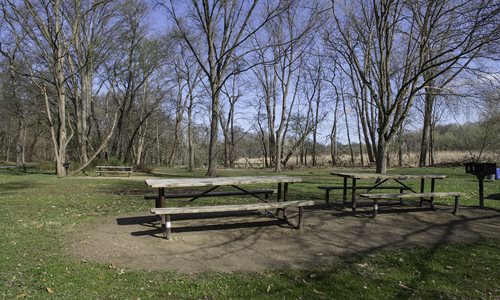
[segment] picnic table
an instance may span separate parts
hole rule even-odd
[[[302,182],[302,178],[286,176],[241,176],[239,177],[195,178],[152,179],[145,180],[147,186],[158,190],[158,195],[155,199],[155,208],[151,209],[151,212],[161,217],[161,227],[166,238],[170,240],[171,228],[170,215],[177,214],[208,212],[264,210],[273,209],[282,210],[285,221],[287,221],[286,210],[289,207],[294,206],[299,208],[299,223],[298,228],[301,228],[303,217],[303,206],[315,205],[313,201],[288,201],[288,188],[290,183]],[[166,207],[167,195],[173,195],[173,193],[166,193],[166,189],[193,188],[203,188],[206,190],[191,192],[192,200],[211,195],[216,196],[247,195],[261,199],[261,203],[220,205],[189,207]],[[277,202],[270,202],[266,199],[258,197],[254,191],[240,187],[244,185],[252,185],[255,184],[277,184]],[[234,188],[234,192],[212,192],[222,186],[226,186]]]
[[[96,171],[99,176],[100,176],[105,173],[116,174],[127,174],[130,178],[130,174],[133,172],[133,168],[129,166],[96,166]]]
[[[357,198],[357,184],[358,180],[376,180],[372,185],[364,186],[364,191],[367,192],[379,188],[381,185],[390,180],[395,182],[415,196],[420,198],[419,206],[421,206],[423,201],[428,201],[432,204],[434,197],[446,196],[442,193],[435,193],[435,185],[436,179],[442,179],[446,178],[446,175],[425,174],[411,174],[407,175],[401,174],[388,174],[366,173],[331,172],[331,175],[338,176],[343,178],[343,191],[342,206],[344,207],[347,197],[348,190],[351,190],[351,206],[353,214],[356,214]],[[420,186],[418,192],[403,182],[401,181],[415,179],[420,180]],[[386,195],[389,195],[393,198],[407,198],[407,195],[403,196],[400,194],[377,194],[382,196],[378,199],[390,197]],[[430,192],[425,194],[425,184],[426,180],[430,180]],[[351,180],[351,185],[348,187],[348,181]],[[425,199],[426,195],[430,197],[430,199]]]

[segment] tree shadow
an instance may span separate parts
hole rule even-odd
[[[43,171],[31,166],[24,167],[12,166],[2,166],[4,167],[0,167],[0,174],[8,175],[13,176],[23,176],[36,174],[39,175],[49,175],[53,176],[55,175],[54,171]]]
[[[11,182],[3,184],[0,184],[0,193],[2,193],[2,195],[12,194],[16,191],[17,191],[36,188],[36,187],[41,185],[35,181],[29,180],[26,181],[16,182]]]
[[[424,248],[414,266],[421,272],[403,283],[412,289],[400,288],[398,298],[407,297],[414,292],[410,289],[418,290],[422,280],[434,272],[428,262],[438,253],[441,245],[458,241],[478,240],[495,234],[500,226],[500,215],[497,209],[485,209],[486,213],[473,207],[461,207],[457,215],[451,215],[452,206],[437,205],[435,212],[426,207],[413,207],[406,205],[395,208],[400,202],[394,203],[383,203],[384,209],[378,212],[383,215],[372,219],[372,210],[368,204],[366,210],[361,209],[354,218],[350,209],[342,210],[332,209],[321,203],[305,208],[305,225],[300,234],[289,234],[293,229],[283,220],[270,218],[265,214],[257,212],[233,212],[177,215],[172,217],[172,222],[179,227],[172,228],[174,240],[178,237],[183,240],[182,233],[195,232],[205,232],[209,238],[211,231],[220,231],[214,238],[203,242],[194,249],[182,249],[182,260],[194,262],[198,259],[222,259],[231,255],[248,255],[249,251],[254,251],[256,257],[264,256],[265,260],[255,262],[263,265],[269,262],[265,245],[274,249],[287,249],[290,253],[290,257],[301,269],[308,270],[319,264],[315,253],[322,251],[321,265],[325,266],[339,259],[354,264],[377,252],[419,246]],[[116,223],[121,226],[140,225],[145,227],[126,234],[134,237],[149,236],[159,239],[164,239],[158,224],[158,218],[153,215],[143,216],[116,218]],[[297,211],[293,210],[289,213],[290,219],[296,224]],[[249,219],[236,220],[232,217],[253,217]],[[272,227],[288,229],[279,232]],[[232,231],[226,234],[224,230],[245,229]],[[275,268],[276,264],[265,267]],[[180,224],[175,223],[180,221],[187,221]],[[434,213],[438,216],[428,216]],[[179,247],[184,247],[180,241]]]

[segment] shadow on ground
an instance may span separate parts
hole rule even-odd
[[[435,210],[408,205],[402,206],[389,205],[380,209],[380,213],[375,219],[371,217],[371,207],[359,207],[359,214],[353,217],[349,210],[342,211],[337,208],[328,208],[323,205],[318,205],[305,211],[305,227],[300,231],[279,219],[269,217],[267,213],[220,213],[214,214],[180,215],[172,220],[173,233],[172,240],[165,240],[158,228],[158,222],[155,216],[145,213],[133,216],[105,217],[78,228],[78,233],[67,236],[66,251],[88,260],[110,263],[123,268],[178,271],[184,273],[194,273],[208,271],[224,272],[245,271],[261,272],[268,269],[291,268],[303,269],[327,266],[340,257],[352,254],[369,254],[379,250],[423,245],[432,249],[437,245],[453,242],[472,241],[485,238],[500,238],[500,214],[499,210],[470,207],[461,208],[456,216],[451,213],[452,207],[438,205]],[[289,215],[291,224],[296,224],[298,211],[290,210]]]

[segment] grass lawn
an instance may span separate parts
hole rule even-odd
[[[0,299],[141,299],[165,298],[169,299],[232,298],[293,299],[330,299],[451,298],[500,299],[500,238],[470,243],[437,245],[432,247],[374,252],[367,256],[339,257],[338,261],[321,269],[302,271],[289,270],[269,271],[262,274],[240,273],[205,273],[191,276],[168,272],[155,272],[124,270],[111,265],[88,262],[66,254],[61,250],[64,236],[78,234],[79,225],[93,221],[97,216],[110,216],[147,211],[153,204],[143,200],[143,194],[153,192],[144,186],[144,179],[153,175],[130,179],[107,179],[81,176],[62,178],[35,170],[0,169]],[[477,181],[474,176],[464,174],[463,168],[390,169],[393,173],[432,173],[449,175],[447,179],[437,182],[437,191],[458,191],[466,194],[461,201],[461,205],[478,205]],[[329,176],[329,168],[287,170],[284,174],[302,177],[305,182],[293,185],[293,198],[322,200],[324,195],[316,185],[342,181]],[[168,177],[182,177],[203,176],[204,170],[189,173],[181,169],[160,169],[155,176]],[[220,170],[222,176],[257,175],[272,174],[272,170]],[[485,183],[485,195],[500,193],[500,181]],[[500,209],[500,201],[486,200],[486,207]],[[213,202],[226,202],[229,200],[214,198]],[[437,202],[451,204],[451,199]],[[347,169],[343,171],[367,171]],[[409,182],[416,187],[417,182]]]

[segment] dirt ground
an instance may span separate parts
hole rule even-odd
[[[412,206],[394,206],[382,207],[376,219],[371,218],[369,207],[353,217],[349,211],[334,210],[319,206],[305,210],[305,224],[302,231],[295,230],[289,225],[264,213],[187,215],[174,217],[172,223],[173,229],[172,240],[165,240],[155,223],[156,218],[146,212],[132,216],[106,217],[85,225],[67,238],[66,251],[82,259],[107,263],[118,268],[148,270],[165,270],[191,274],[205,271],[226,272],[244,271],[259,272],[269,269],[292,268],[306,269],[326,266],[341,255],[356,253],[370,253],[377,250],[416,245],[434,245],[442,243],[475,240],[483,238],[500,238],[500,212],[492,209],[461,208],[457,215],[451,214],[451,207],[439,206],[433,211]],[[290,211],[290,222],[296,222],[296,212]]]

